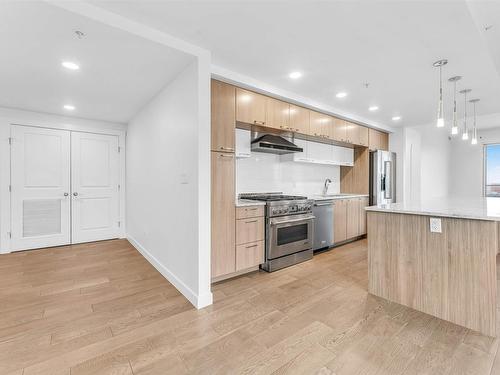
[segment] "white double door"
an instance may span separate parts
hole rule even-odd
[[[115,238],[119,236],[119,153],[117,136],[12,125],[11,134],[11,245],[12,251],[48,247]]]

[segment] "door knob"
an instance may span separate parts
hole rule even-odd
[[[78,194],[79,193],[75,192],[74,191],[73,196],[77,197],[75,196],[78,196]]]

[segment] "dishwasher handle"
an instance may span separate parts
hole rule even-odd
[[[328,201],[330,202],[320,203],[314,203],[314,206],[317,207],[324,206],[328,206],[333,205],[333,201]]]

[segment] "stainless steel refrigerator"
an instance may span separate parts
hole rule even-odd
[[[396,154],[392,152],[379,150],[379,151],[370,152],[370,184],[369,182],[370,194],[369,198],[370,202],[370,205],[384,204],[396,202]]]

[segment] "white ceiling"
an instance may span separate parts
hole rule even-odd
[[[495,67],[495,54],[491,47],[500,48],[500,40],[492,32],[500,30],[500,21],[497,17],[488,41],[477,14],[490,14],[499,10],[499,2],[474,1],[474,6],[483,10],[473,13],[465,1],[352,1],[273,1],[269,2],[253,1],[200,1],[178,2],[99,0],[91,3],[161,30],[212,51],[214,64],[267,83],[281,89],[293,92],[373,122],[394,126],[400,125],[411,126],[434,122],[437,108],[437,70],[431,66],[436,59],[447,58],[449,62],[444,71],[444,79],[458,74],[464,77],[459,86],[473,89],[471,97],[479,97],[478,115],[500,114],[500,70]],[[451,112],[451,84],[445,84],[446,112]],[[305,75],[295,82],[288,79],[288,72],[301,70]],[[334,97],[337,91],[346,91],[350,96],[341,100]],[[401,115],[403,120],[396,124],[390,120],[393,115]],[[377,105],[381,108],[376,112],[368,112],[369,105]],[[363,85],[366,81],[370,84],[367,90]],[[459,111],[464,111],[461,100]]]
[[[128,121],[142,107],[180,70],[192,61],[192,57],[166,47],[42,2],[11,2],[0,2],[0,44],[2,48],[0,63],[0,106],[124,123]],[[82,68],[78,71],[68,71],[60,66],[63,59],[77,61]],[[61,107],[66,103],[74,105],[77,110],[70,112],[66,111]],[[81,41],[74,34],[75,29],[83,31],[86,35]]]

